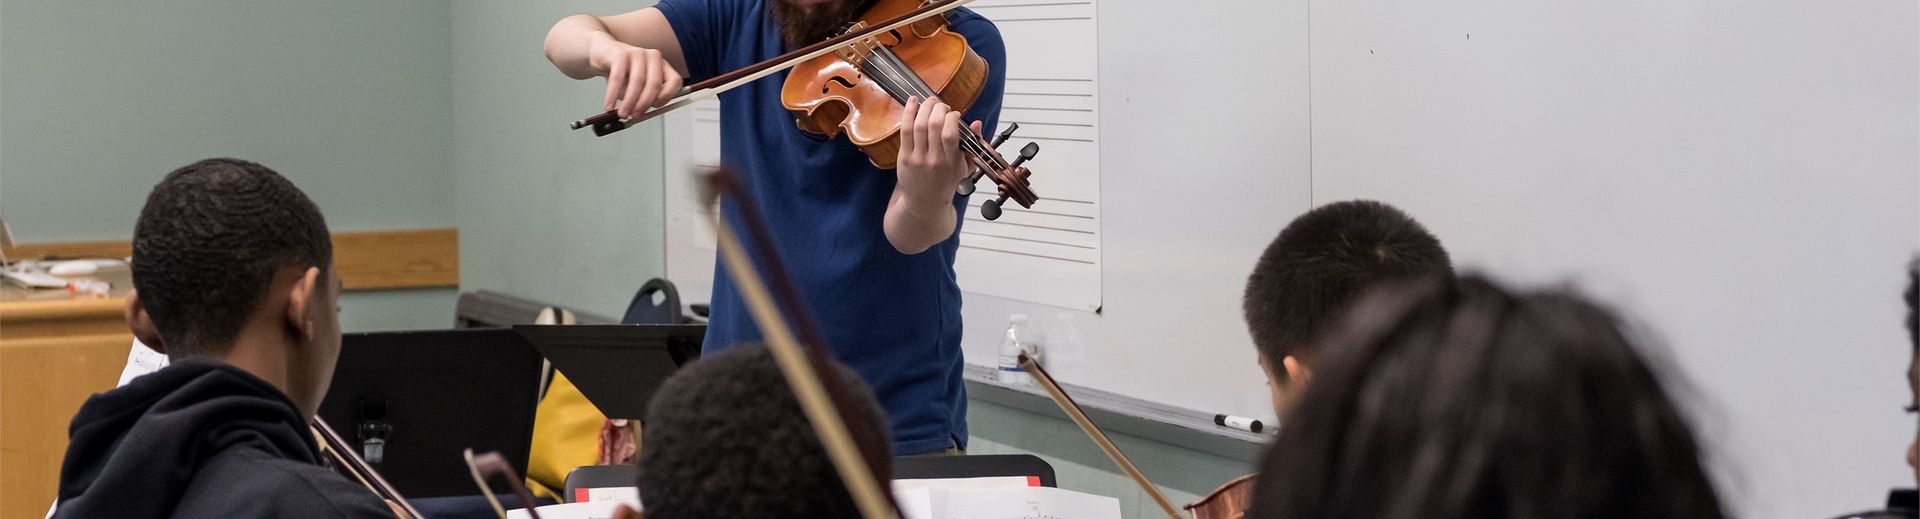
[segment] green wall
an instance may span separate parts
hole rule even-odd
[[[488,289],[607,316],[618,316],[640,283],[663,272],[660,135],[653,123],[605,139],[565,129],[564,123],[596,111],[604,83],[569,80],[552,69],[539,50],[553,21],[576,12],[607,13],[636,8],[646,2],[581,1],[513,2],[500,0],[272,2],[262,3],[191,1],[100,4],[46,0],[0,0],[0,206],[22,242],[127,239],[146,192],[167,171],[202,157],[225,155],[260,161],[288,175],[319,203],[336,231],[458,226],[461,232],[462,290]],[[1150,502],[1065,420],[975,401],[970,412],[972,453],[1036,452],[1053,463],[1064,487],[1121,498],[1127,517],[1152,517]],[[436,328],[451,324],[454,290],[351,292],[341,303],[348,330]],[[1115,440],[1182,503],[1245,470],[1245,463],[1121,435]]]
[[[642,282],[664,273],[661,140],[657,122],[600,139],[587,130],[569,131],[565,123],[599,112],[604,93],[604,80],[574,81],[558,73],[541,53],[545,34],[556,20],[573,13],[605,14],[638,8],[647,2],[458,0],[452,3],[453,147],[458,174],[456,211],[462,232],[462,290],[489,289],[605,316],[618,317]]]
[[[450,18],[446,1],[235,2],[198,0],[155,2],[76,2],[49,0],[0,1],[0,175],[0,207],[20,242],[127,240],[147,192],[166,172],[204,157],[231,156],[262,162],[289,177],[318,203],[335,232],[454,226],[453,186]],[[453,321],[454,289],[349,293],[342,301],[343,325],[349,330],[444,327]]]

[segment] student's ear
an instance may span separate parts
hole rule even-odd
[[[138,341],[155,351],[162,354],[166,354],[166,348],[161,336],[140,299],[138,289],[131,289],[126,296],[123,314],[130,330]]]
[[[290,327],[303,342],[311,341],[314,337],[316,324],[311,310],[317,302],[316,297],[323,288],[320,284],[320,270],[316,267],[309,267],[301,275],[289,292],[286,318]]]
[[[1285,374],[1287,380],[1296,387],[1304,388],[1310,381],[1311,376],[1311,371],[1297,356],[1289,355],[1282,359],[1282,370]]]
[[[614,512],[612,519],[643,519],[643,513],[635,510],[629,506],[621,505]]]

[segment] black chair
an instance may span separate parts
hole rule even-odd
[[[960,456],[930,455],[896,457],[893,464],[893,479],[936,479],[1013,476],[1038,478],[1040,486],[1057,487],[1054,469],[1045,460],[1030,454],[999,454],[995,455],[964,455]]]
[[[681,301],[676,287],[669,281],[658,277],[645,282],[631,301],[622,318],[621,324],[684,324],[692,321],[682,311]],[[660,301],[654,301],[656,295],[660,295]]]
[[[601,488],[634,487],[638,476],[637,464],[616,464],[614,465],[599,465],[583,466],[570,471],[563,484],[563,496],[567,502],[580,502],[581,491],[586,489]]]
[[[1913,489],[1896,489],[1891,491],[1887,500],[1887,509],[1881,510],[1844,515],[1835,519],[1913,519],[1920,516],[1920,495]]]
[[[893,462],[894,479],[934,479],[1013,476],[1037,478],[1042,486],[1057,487],[1054,469],[1044,459],[1028,454],[995,455],[940,456],[934,455],[897,457]],[[618,487],[631,487],[637,480],[637,466],[630,464],[585,466],[571,471],[564,482],[563,495],[570,502],[576,502],[582,489]]]

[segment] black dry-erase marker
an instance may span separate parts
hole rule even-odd
[[[1213,422],[1217,425],[1230,427],[1256,433],[1262,432],[1263,427],[1262,421],[1256,419],[1220,414],[1216,414]]]

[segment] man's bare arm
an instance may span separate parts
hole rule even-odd
[[[544,45],[545,54],[563,74],[576,79],[608,77],[605,110],[619,110],[621,117],[629,117],[649,107],[664,105],[680,88],[686,71],[685,60],[672,27],[658,9],[652,7],[610,16],[572,15],[557,22],[549,32]]]

